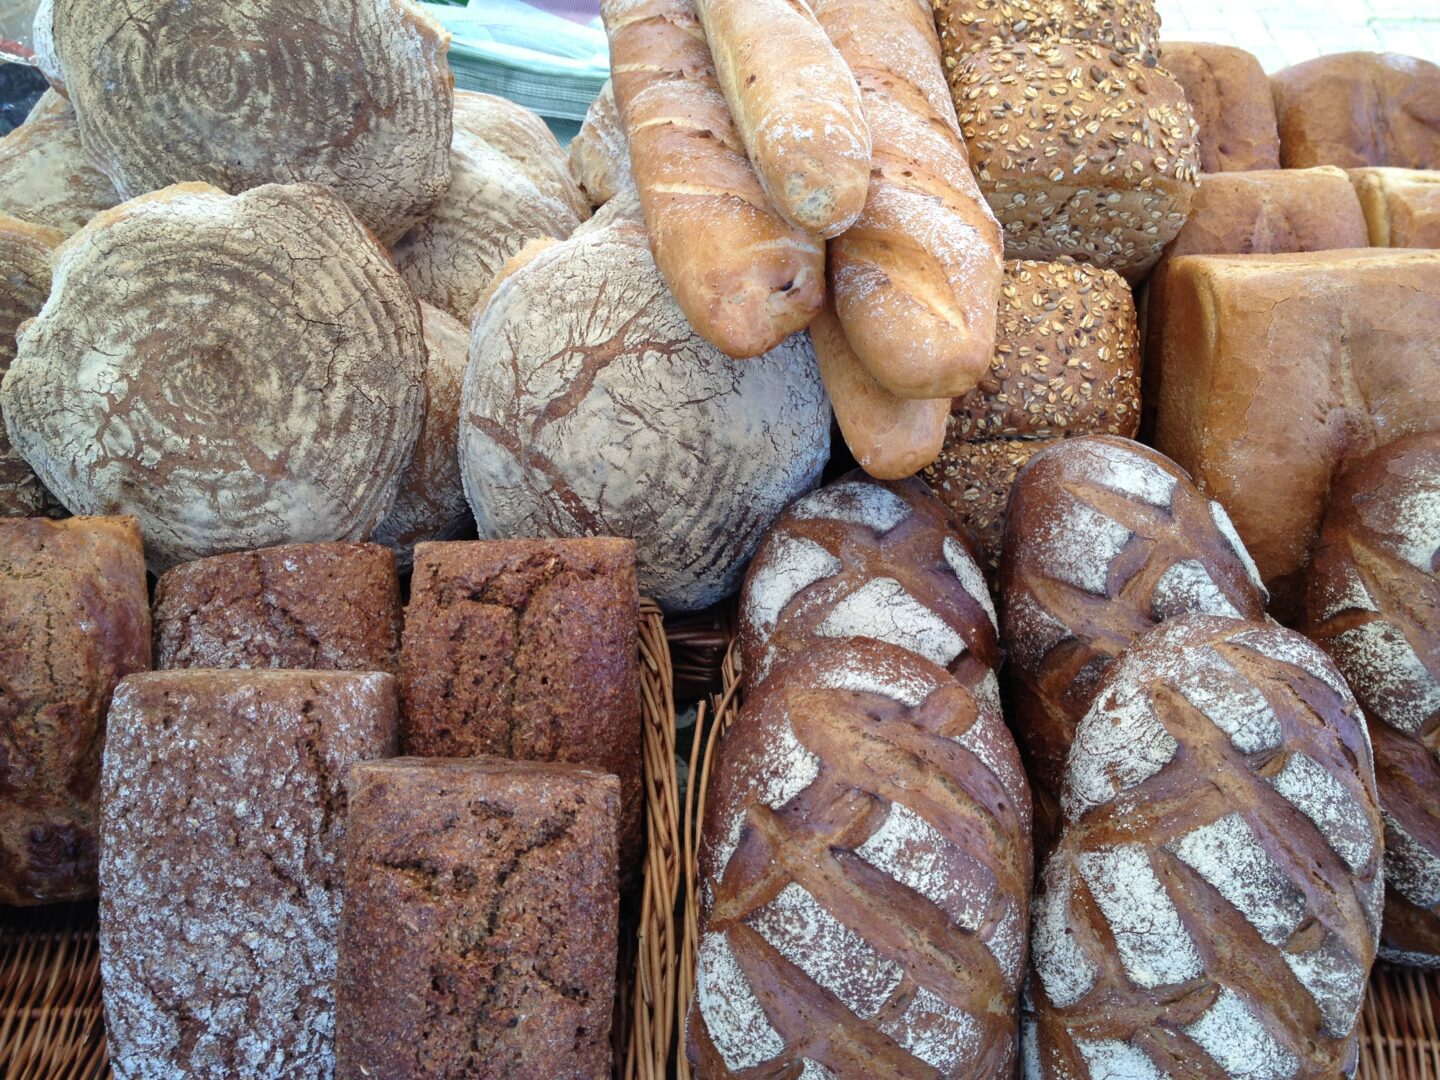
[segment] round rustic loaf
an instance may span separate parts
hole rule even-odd
[[[54,98],[48,103],[43,95],[24,123],[0,140],[0,209],[14,217],[71,235],[100,211],[115,206],[120,200],[109,178],[96,169],[83,148],[73,108],[53,90],[45,93]]]
[[[1014,695],[1011,722],[1032,773],[1041,833],[1053,835],[1053,796],[1058,793],[1075,726],[1090,705],[1102,676],[1115,657],[1155,624],[1189,612],[1262,620],[1267,596],[1256,571],[1220,504],[1205,499],[1181,468],[1148,447],[1114,436],[1088,436],[1064,440],[1035,456],[1017,478],[1010,499],[1002,565],[1002,630]]]
[[[471,91],[457,90],[454,95],[453,127],[482,140],[517,164],[543,195],[562,203],[579,220],[585,220],[590,214],[590,204],[570,174],[567,155],[542,117],[529,109],[504,97]]]
[[[612,82],[607,80],[596,98],[589,107],[579,132],[571,142],[568,151],[568,165],[571,176],[593,206],[598,207],[608,202],[623,190],[633,189],[635,185],[631,169],[628,143],[614,96]]]
[[[643,226],[620,215],[610,224],[536,251],[499,283],[474,325],[460,417],[461,470],[481,538],[619,536],[636,540],[641,591],[673,611],[698,609],[732,593],[765,528],[792,500],[814,487],[829,451],[829,408],[808,338],[796,334],[764,356],[733,361],[695,335],[655,268]]]
[[[67,94],[75,106],[85,149],[126,199],[178,182],[206,181],[232,193],[268,183],[310,181],[331,186],[382,241],[391,243],[435,206],[448,185],[452,79],[445,56],[449,37],[420,7],[405,0],[317,0],[300,5],[284,0],[251,0],[245,4],[136,0],[119,3],[53,0],[53,43]]]
[[[60,500],[76,514],[134,514],[140,521],[152,570],[212,554],[303,541],[365,539],[389,509],[416,439],[423,406],[424,350],[418,304],[381,249],[334,193],[318,185],[268,185],[232,197],[205,184],[183,183],[101,213],[58,251],[50,300],[22,335],[18,355],[0,393],[0,406],[13,444]]]
[[[1276,625],[1188,615],[1153,630],[1114,664],[1077,731],[1064,782],[1064,834],[1045,868],[1031,933],[1030,1013],[1021,1019],[1025,1076],[1050,1080],[1155,1080],[1181,1076],[1254,1080],[1328,1080],[1354,1071],[1357,1055],[1356,1024],[1375,950],[1382,903],[1381,822],[1363,717],[1334,665],[1305,639]]]
[[[753,691],[783,662],[827,638],[865,638],[889,642],[945,667],[998,714],[1000,704],[995,672],[999,665],[998,626],[988,587],[951,515],[918,479],[878,482],[858,470],[792,504],[771,526],[751,562],[742,593],[739,626],[741,668],[747,691]]]
[[[696,988],[688,1023],[688,1055],[702,1075],[1000,1077],[1014,1074],[1016,1049],[1016,1004],[1023,969],[1031,870],[1029,798],[1015,747],[997,712],[982,705],[941,668],[903,648],[876,640],[822,641],[778,670],[752,697],[719,744],[711,776],[699,859],[702,903]]]
[[[1385,828],[1387,890],[1381,956],[1394,961],[1440,967],[1440,779],[1440,557],[1440,434],[1428,433],[1401,438],[1357,460],[1336,481],[1309,574],[1306,607],[1309,635],[1332,657],[1354,691],[1369,722]]]

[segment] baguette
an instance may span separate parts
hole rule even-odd
[[[829,278],[835,310],[858,359],[876,380],[898,398],[929,399],[960,396],[975,386],[990,365],[995,342],[995,313],[1001,290],[1003,244],[1000,229],[974,178],[940,61],[939,45],[927,0],[816,0],[817,16],[857,78],[873,143],[873,165],[867,201],[856,224],[829,244]]]
[[[873,378],[855,354],[836,315],[829,308],[816,317],[810,328],[821,375],[843,436],[858,464],[871,476],[884,480],[907,478],[934,461],[943,446],[952,401],[948,398],[906,400],[895,396]]]
[[[811,0],[696,0],[714,58],[716,71],[749,155],[771,200],[786,222],[826,239],[844,232],[861,212],[870,183],[871,139],[855,79],[813,14]]]
[[[631,164],[656,265],[696,333],[734,359],[759,356],[809,324],[824,302],[824,245],[778,218],[748,160],[721,90],[692,0],[602,0],[602,14],[611,43],[612,83],[630,148]]]

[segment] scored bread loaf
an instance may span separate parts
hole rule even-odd
[[[45,92],[54,97],[48,106],[44,97],[22,124],[0,140],[0,208],[8,215],[71,235],[99,212],[116,205],[120,200],[111,181],[94,166],[82,145],[74,110],[67,101],[52,91]],[[14,336],[7,333],[6,342]]]
[[[817,0],[814,7],[821,24],[856,77],[874,149],[868,193],[860,217],[828,245],[828,275],[834,309],[857,358],[885,389],[904,399],[951,398],[972,388],[989,361],[995,341],[994,309],[1000,290],[1002,245],[999,226],[975,183],[940,63],[933,18],[926,0]]]
[[[1003,227],[1006,258],[1050,260],[1066,256],[1116,270],[1133,282],[1143,277],[1185,221],[1199,176],[1197,126],[1179,84],[1161,68],[1145,66],[1140,59],[1090,44],[1049,40],[1040,44],[990,45],[965,59],[952,82],[957,110],[981,188]]]
[[[1374,744],[1376,776],[1385,827],[1387,892],[1380,956],[1395,961],[1440,968],[1440,813],[1433,795],[1440,783],[1436,718],[1440,713],[1440,451],[1440,434],[1428,433],[1401,438],[1350,463],[1335,483],[1306,586],[1306,632],[1336,662],[1362,706]]]
[[[1359,197],[1369,232],[1369,242],[1373,247],[1440,249],[1440,169],[1416,170],[1389,168],[1349,169],[1349,175]]]
[[[773,206],[784,220],[812,235],[830,238],[844,232],[861,212],[871,181],[871,138],[855,78],[817,20],[809,0],[695,0],[713,57],[716,74],[748,155]]]
[[[1025,1076],[1050,1080],[1154,1080],[1180,1076],[1236,1080],[1327,1080],[1354,1073],[1358,1054],[1357,1023],[1375,950],[1381,906],[1381,822],[1364,719],[1334,665],[1304,638],[1278,626],[1190,615],[1153,630],[1116,663],[1080,725],[1064,783],[1065,831],[1042,876],[1031,932],[1030,1013],[1021,1018]]]
[[[501,96],[457,89],[454,93],[453,127],[485,142],[516,164],[546,198],[562,203],[576,219],[582,221],[590,215],[590,205],[570,174],[567,156],[543,118],[526,107]]]
[[[602,0],[601,8],[611,47],[612,83],[630,150],[630,161],[656,265],[695,332],[729,356],[743,358],[762,355],[811,322],[825,301],[824,244],[779,217],[749,160],[722,91],[693,0]]]
[[[1010,720],[1027,760],[1036,793],[1037,824],[1059,791],[1076,724],[1090,705],[1100,681],[1115,658],[1152,626],[1188,612],[1257,620],[1264,617],[1266,593],[1222,506],[1203,497],[1182,469],[1142,444],[1111,436],[1086,436],[1065,440],[1033,457],[1017,480],[1009,503],[1002,564],[1002,628],[1014,696]]]
[[[613,80],[607,79],[598,95],[590,105],[580,129],[568,148],[568,170],[574,182],[593,207],[599,207],[624,190],[634,189],[635,181],[631,170],[629,148],[614,93]]]
[[[1201,173],[1280,169],[1279,142],[1275,109],[1268,78],[1255,55],[1232,45],[1166,41],[1160,52],[1160,62],[1181,86],[1198,124],[1199,157]]]
[[[145,0],[120,5],[79,0],[53,0],[53,44],[86,150],[126,200],[178,182],[205,181],[234,194],[267,183],[315,182],[331,187],[383,243],[392,243],[437,205],[448,183],[453,78],[445,58],[450,36],[420,6],[403,0],[316,0],[298,17],[289,0],[256,0],[241,6]]]
[[[882,484],[854,471],[794,503],[771,526],[751,562],[740,599],[739,640],[741,667],[747,692],[760,687],[769,674],[819,641],[833,638],[863,638],[885,641],[912,651],[945,668],[985,704],[998,710],[998,627],[991,598],[972,555],[947,509],[915,478]]]
[[[60,232],[0,214],[0,384],[4,379],[16,356],[16,335],[20,326],[39,313],[51,290],[51,262],[54,249],[65,239]],[[12,516],[21,517],[41,514],[54,507],[55,501],[11,440],[4,418],[5,404],[0,397],[0,517]]]
[[[702,1075],[999,1077],[1013,1074],[1016,1059],[1015,1008],[1023,968],[1031,863],[1028,794],[1014,745],[997,712],[981,704],[942,669],[902,648],[874,640],[819,642],[776,672],[753,696],[717,746],[710,777],[699,857],[701,903],[696,988],[687,1023],[689,1059]]]
[[[1160,35],[1160,18],[1153,0],[931,0],[948,69],[953,72],[967,55],[995,43],[1017,42],[1040,43],[1057,38],[1087,42],[1125,54],[1136,54],[1143,58],[1155,55]]]

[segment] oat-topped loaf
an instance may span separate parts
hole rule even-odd
[[[1142,277],[1183,224],[1199,178],[1198,129],[1179,84],[1162,69],[1097,45],[1054,40],[1036,44],[990,45],[965,59],[952,80],[957,110],[980,185],[1004,230],[1006,257],[1047,260],[1066,256],[1116,270],[1132,281]]]
[[[1160,35],[1160,18],[1153,0],[931,0],[948,70],[953,70],[965,56],[989,45],[1002,42],[1040,42],[1060,38],[1087,42],[1122,53],[1149,56],[1155,53]]]

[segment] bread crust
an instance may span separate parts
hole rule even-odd
[[[1199,124],[1199,153],[1201,173],[1209,173],[1279,169],[1279,134],[1269,80],[1255,56],[1235,46],[1195,42],[1165,41],[1160,51],[1160,62],[1180,84]]]
[[[571,176],[592,207],[600,207],[622,191],[634,189],[635,183],[631,169],[629,147],[614,94],[613,80],[607,79],[596,98],[589,106],[580,130],[570,144],[568,151],[568,168]]]
[[[1371,246],[1380,247],[1440,249],[1440,170],[1413,170],[1383,168],[1349,169],[1349,176],[1359,198],[1365,217]]]
[[[0,214],[0,381],[4,380],[16,357],[16,338],[20,327],[39,313],[51,292],[52,277],[51,258],[64,237],[61,232]],[[0,516],[32,516],[58,508],[56,501],[12,442],[4,422],[4,405],[0,400]]]

